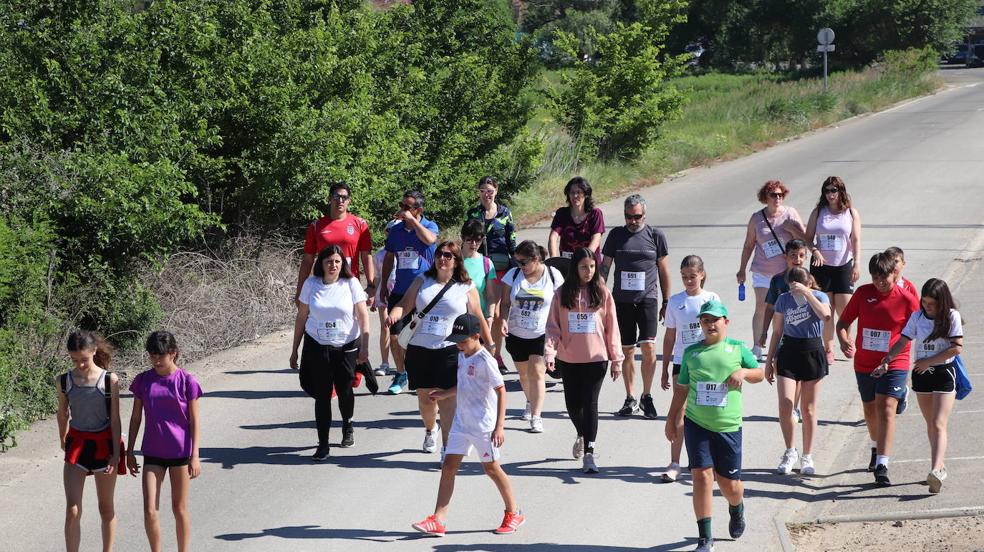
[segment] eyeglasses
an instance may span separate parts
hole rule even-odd
[[[585,194],[582,190],[578,189],[575,189],[570,191],[569,196],[572,197],[577,197],[581,196],[581,197],[585,196]]]
[[[454,258],[454,254],[448,251],[444,250],[435,253],[435,258],[445,259],[446,260],[450,260]]]
[[[829,188],[825,188],[823,193],[827,194],[838,193],[839,189],[835,187],[831,187]]]
[[[532,260],[533,259],[521,259],[517,257],[518,258],[515,258],[516,263],[521,267],[524,267],[528,265]]]
[[[773,192],[768,194],[770,198],[779,199],[783,199],[785,195],[784,193],[780,192]]]
[[[643,219],[645,216],[645,214],[633,214],[625,213],[624,215],[626,220],[630,220],[635,221]]]
[[[409,211],[415,210],[417,208],[416,204],[408,204],[404,202],[400,202],[399,206],[400,206],[401,209]]]
[[[491,195],[495,193],[495,189],[491,188],[482,188],[484,189],[479,189],[479,193],[483,194],[484,195]]]
[[[346,202],[350,200],[352,196],[348,195],[333,194],[330,196],[332,200],[340,202]]]
[[[464,243],[465,242],[476,243],[481,243],[484,239],[484,237],[473,236],[471,237],[467,237],[463,238]]]

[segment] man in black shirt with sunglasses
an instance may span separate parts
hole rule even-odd
[[[602,250],[604,256],[601,272],[613,294],[625,360],[623,367],[623,379],[627,396],[622,407],[616,414],[620,416],[630,416],[641,409],[645,418],[654,419],[658,416],[651,394],[656,368],[656,340],[659,320],[663,320],[670,293],[670,282],[667,257],[668,252],[666,238],[661,230],[646,224],[646,202],[640,195],[634,194],[626,198],[624,205],[625,225],[611,230]],[[635,369],[633,360],[637,344],[642,349],[642,365],[643,393],[637,402],[633,395]],[[610,281],[608,277],[613,262],[615,266],[614,280]]]

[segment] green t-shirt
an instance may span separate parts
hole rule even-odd
[[[485,291],[488,285],[496,279],[496,273],[490,260],[488,263],[488,272],[486,272],[486,263],[483,256],[479,255],[475,257],[464,259],[464,265],[478,292],[481,304],[483,314],[488,318],[489,313],[485,295]]]
[[[685,414],[687,418],[709,431],[724,433],[737,431],[742,426],[742,395],[740,390],[727,389],[725,382],[732,372],[740,368],[757,368],[758,364],[753,354],[740,340],[726,338],[719,343],[709,346],[702,341],[690,346],[684,351],[678,381],[679,385],[688,385],[688,393]]]

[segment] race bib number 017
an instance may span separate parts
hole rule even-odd
[[[697,382],[696,404],[700,406],[726,407],[728,390],[727,384],[723,382]]]

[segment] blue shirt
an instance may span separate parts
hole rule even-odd
[[[396,279],[392,293],[401,295],[406,293],[414,279],[419,275],[424,273],[433,263],[434,253],[436,249],[436,244],[426,244],[420,240],[413,228],[408,228],[401,222],[389,229],[385,243],[385,251],[394,254],[394,269],[396,273]],[[436,236],[439,232],[438,225],[434,222],[422,217],[419,223]]]
[[[792,293],[787,292],[780,295],[775,305],[775,311],[782,314],[784,318],[783,335],[795,338],[812,338],[821,337],[824,323],[822,319],[816,315],[809,303],[804,302],[802,306],[798,305]],[[813,295],[823,304],[830,304],[826,294],[820,291],[812,290]]]
[[[784,271],[771,278],[769,288],[765,300],[767,304],[775,306],[778,298],[781,294],[789,291],[789,285],[785,278],[787,271]]]

